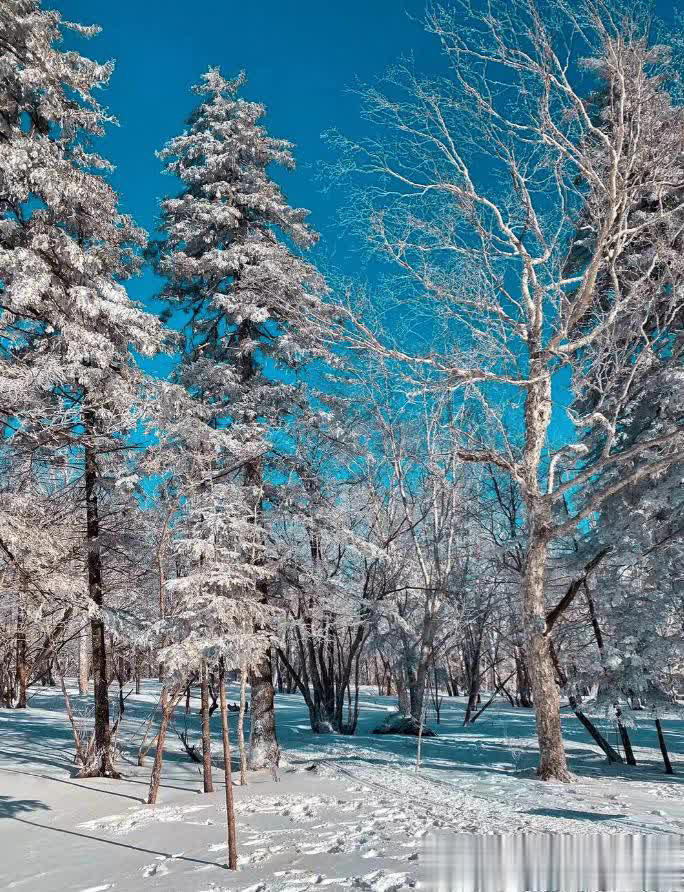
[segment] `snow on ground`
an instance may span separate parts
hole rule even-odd
[[[137,750],[146,721],[158,698],[158,684],[147,682],[140,696],[130,695],[120,736],[122,781],[73,778],[73,744],[59,691],[39,688],[26,711],[0,711],[0,888],[29,892],[87,892],[163,890],[178,892],[302,892],[309,889],[364,889],[379,892],[408,889],[420,884],[425,841],[433,834],[535,832],[684,834],[684,788],[681,774],[669,778],[663,773],[653,724],[646,722],[633,735],[639,769],[609,767],[571,713],[562,720],[575,784],[544,784],[534,779],[535,749],[533,713],[496,703],[471,728],[462,728],[464,702],[445,698],[437,737],[422,741],[423,763],[415,775],[416,739],[371,734],[394,702],[364,690],[358,736],[312,736],[302,699],[298,694],[277,696],[278,728],[286,765],[281,766],[278,783],[269,772],[254,773],[247,787],[235,786],[240,868],[236,875],[226,870],[224,789],[217,769],[214,794],[203,795],[199,767],[188,760],[175,733],[168,738],[159,803],[153,807],[144,805],[153,752],[142,769],[136,765]],[[684,721],[663,721],[675,768],[683,769]],[[199,745],[198,701],[193,699],[188,719],[180,707],[176,727],[187,726]],[[220,724],[216,713],[213,720],[216,756],[220,755]],[[83,714],[89,700],[73,696]]]

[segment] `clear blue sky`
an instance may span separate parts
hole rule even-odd
[[[362,132],[358,98],[345,91],[357,79],[370,81],[403,53],[413,51],[420,68],[430,70],[439,63],[437,42],[420,27],[425,0],[280,0],[205,0],[193,4],[176,0],[46,0],[45,6],[57,8],[66,20],[99,24],[104,30],[95,39],[76,42],[79,50],[99,60],[115,59],[117,68],[102,99],[119,121],[100,142],[102,153],[118,167],[113,179],[125,210],[150,232],[154,229],[160,198],[177,188],[175,181],[163,174],[154,153],[166,140],[182,130],[186,117],[198,99],[189,91],[208,67],[218,65],[228,77],[245,68],[249,79],[243,95],[267,105],[266,124],[272,134],[296,143],[297,172],[277,175],[291,203],[312,210],[311,224],[323,234],[325,255],[336,256],[336,195],[323,195],[311,168],[327,154],[320,134],[333,126],[350,135]],[[129,287],[133,297],[144,298],[155,289],[151,275]]]
[[[102,26],[101,34],[87,41],[67,34],[66,44],[99,61],[114,60],[117,68],[100,100],[119,121],[98,143],[100,152],[117,166],[111,181],[121,195],[121,207],[152,235],[158,218],[160,199],[179,190],[177,181],[163,174],[155,152],[181,130],[198,99],[190,90],[209,66],[217,66],[230,77],[245,69],[249,81],[241,94],[267,106],[266,126],[273,136],[294,142],[298,170],[274,172],[292,205],[311,210],[310,224],[323,236],[314,253],[350,275],[361,261],[357,253],[350,258],[336,222],[341,196],[323,192],[315,176],[315,166],[329,154],[320,134],[334,126],[347,135],[361,134],[364,129],[358,98],[349,92],[357,80],[370,82],[403,54],[413,53],[419,68],[427,72],[440,67],[438,43],[424,32],[421,24],[426,0],[203,0],[191,4],[177,0],[45,0],[45,7],[58,9],[65,20]],[[152,300],[161,283],[148,269],[143,276],[126,284],[132,298],[143,301],[150,309],[160,309]],[[141,363],[156,374],[165,375],[173,363],[169,357]]]

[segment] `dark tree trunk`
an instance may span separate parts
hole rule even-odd
[[[79,633],[79,662],[78,671],[79,693],[82,697],[88,694],[89,669],[88,638],[88,627],[84,619],[84,624]]]
[[[531,694],[531,685],[524,655],[517,647],[515,653],[516,676],[519,705],[525,708],[530,708],[533,706]]]
[[[206,661],[203,659],[201,669],[201,715],[202,737],[203,765],[203,788],[205,793],[213,792],[213,788],[211,754],[211,734],[209,710],[209,698],[208,681]]]
[[[577,703],[574,697],[569,697],[569,703],[578,719],[605,754],[610,762],[617,763],[624,763],[621,757],[609,743],[585,714],[577,708]]]
[[[660,719],[656,717],[655,722],[659,744],[663,760],[666,774],[673,775],[674,771],[670,760],[661,724]]]
[[[466,725],[470,723],[473,712],[480,701],[480,691],[481,675],[479,669],[479,653],[477,659],[471,666],[471,671],[469,681],[468,699],[463,724]]]
[[[20,601],[17,610],[16,655],[16,670],[17,696],[16,709],[23,709],[27,708],[27,688],[29,672],[27,662],[27,650],[25,618],[24,606],[21,600],[24,596],[20,593],[19,597]]]
[[[224,760],[224,771],[227,824],[228,858],[228,869],[237,870],[237,856],[236,827],[233,796],[231,752],[224,680],[224,668],[222,658],[219,669],[219,692]],[[255,695],[252,691],[252,702]]]
[[[620,715],[618,710],[617,722],[620,735],[624,750],[625,750],[625,756],[627,764],[635,768],[637,764],[633,751],[630,738],[626,727],[621,720]]]
[[[112,764],[110,718],[108,694],[108,685],[105,628],[102,620],[99,615],[91,618],[92,664],[94,687],[95,731],[95,744],[98,766],[97,775],[119,777]],[[103,607],[103,595],[101,549],[99,538],[99,520],[97,490],[97,470],[95,454],[91,446],[85,446],[85,470],[86,526],[88,552],[87,556],[89,596],[98,607]],[[86,430],[93,431],[94,423],[90,413],[86,412]]]

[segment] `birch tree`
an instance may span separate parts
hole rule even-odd
[[[370,223],[370,243],[402,273],[393,295],[404,313],[414,310],[433,327],[427,349],[394,339],[350,308],[350,346],[420,371],[419,386],[450,390],[460,403],[477,407],[484,422],[477,431],[465,430],[453,445],[461,461],[491,464],[512,477],[521,488],[526,514],[523,609],[526,654],[536,714],[541,779],[567,781],[569,776],[561,733],[559,702],[546,625],[545,580],[551,544],[587,521],[612,496],[667,469],[683,455],[681,421],[627,445],[620,433],[632,392],[647,376],[662,383],[682,374],[682,347],[672,330],[682,304],[682,253],[661,237],[662,228],[682,212],[681,200],[671,184],[681,182],[684,113],[667,92],[667,48],[650,45],[645,25],[609,0],[492,2],[484,8],[458,0],[448,7],[430,6],[425,24],[443,49],[444,77],[422,78],[408,61],[397,64],[380,84],[363,92],[364,113],[377,137],[359,144],[331,135],[340,152],[340,173],[357,185],[352,199]],[[578,394],[589,379],[601,382],[600,399],[591,407],[577,402],[559,425],[571,397],[567,380]],[[568,263],[580,218],[586,225],[583,259],[569,272]],[[599,123],[594,119],[589,99],[601,83],[610,97]],[[639,260],[629,277],[618,274],[637,243]],[[639,333],[638,346],[625,350],[619,335],[626,329]],[[645,325],[657,303],[659,327]],[[583,438],[600,439],[600,449],[590,451]],[[600,474],[605,482],[581,498]]]

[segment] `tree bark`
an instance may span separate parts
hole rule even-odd
[[[202,738],[203,764],[203,788],[205,793],[213,792],[213,788],[211,754],[211,734],[209,710],[209,700],[208,681],[206,660],[202,660],[201,671],[201,716]]]
[[[630,738],[626,727],[621,720],[618,709],[617,723],[618,728],[625,753],[626,763],[632,767],[636,767],[637,763],[633,751]]]
[[[224,680],[224,666],[222,658],[219,670],[219,690],[224,762],[225,795],[226,799],[228,853],[228,869],[237,870],[237,850],[235,817],[233,796],[231,754]]]
[[[240,706],[237,730],[240,759],[240,781],[241,785],[246,785],[247,781],[247,756],[244,737],[244,721],[246,709],[246,699],[247,671],[244,665],[241,667]]]
[[[99,767],[99,776],[119,777],[112,764],[110,716],[109,707],[105,628],[101,616],[91,617],[92,661],[94,688],[95,728],[95,745]],[[85,446],[85,478],[87,557],[89,595],[98,608],[103,606],[103,595],[101,549],[99,538],[99,516],[97,492],[97,470],[95,454],[91,446]],[[90,412],[85,412],[86,431],[91,433],[94,428],[94,420]]]
[[[16,666],[17,700],[15,709],[23,709],[27,708],[27,687],[29,672],[27,662],[26,621],[23,600],[23,592],[19,592],[19,601],[17,609],[16,652]]]
[[[83,696],[87,695],[90,670],[89,662],[88,643],[88,627],[85,620],[79,634],[79,655],[78,674],[79,694]]]
[[[666,774],[673,775],[674,773],[673,767],[670,760],[661,724],[660,719],[656,717],[655,722],[659,744],[663,760]]]
[[[275,694],[272,679],[272,669],[270,648],[266,648],[251,673],[251,720],[248,762],[248,767],[253,770],[271,766],[278,753],[278,745],[276,733],[275,710],[274,702]]]
[[[530,539],[526,560],[524,586],[524,605],[527,640],[527,662],[534,704],[540,757],[537,773],[542,780],[570,781],[563,741],[560,714],[560,696],[550,652],[550,642],[546,634],[544,592],[545,570],[548,546],[543,529],[539,529],[540,518],[530,517]]]
[[[520,706],[524,708],[531,708],[533,705],[531,697],[529,675],[523,654],[520,649],[516,646],[514,655],[516,668],[516,684]]]
[[[165,685],[161,693],[161,706],[162,716],[156,742],[155,758],[151,775],[149,792],[147,804],[156,804],[160,784],[163,759],[163,749],[166,736],[171,719],[180,695],[176,689],[170,692]]]

